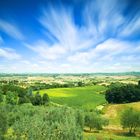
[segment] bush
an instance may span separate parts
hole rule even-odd
[[[22,96],[24,97],[19,97],[18,102],[18,104],[29,103],[30,103],[30,98],[26,97],[28,96]]]
[[[4,140],[4,137],[3,137],[6,132],[7,128],[8,128],[7,115],[5,111],[1,108],[0,109],[0,140]]]
[[[90,131],[93,129],[101,130],[103,126],[109,125],[108,124],[108,120],[103,118],[98,114],[95,112],[87,112],[85,116],[85,126],[89,127]]]
[[[18,106],[13,110],[14,112],[13,113],[15,117],[15,119],[12,119],[14,123],[11,126],[14,131],[15,134],[18,139],[23,138],[23,139],[42,140],[82,140],[82,132],[81,123],[80,125],[77,119],[77,112],[70,108],[66,107],[51,107],[47,108],[42,106],[36,106],[36,107],[29,105],[23,104],[25,105]]]
[[[47,105],[49,101],[49,96],[45,93],[44,95],[43,93],[42,101],[42,105]]]
[[[0,103],[3,102],[3,95],[0,91]]]
[[[140,128],[140,111],[134,110],[133,108],[129,108],[127,109],[122,113],[121,118],[121,126],[122,124],[123,128],[127,128],[128,129],[130,134],[136,133],[135,132],[135,131],[139,126]]]
[[[31,101],[33,105],[41,105],[42,103],[42,98],[40,94],[38,93],[36,93],[35,96],[32,97]]]
[[[8,91],[6,94],[6,102],[7,104],[16,105],[18,100],[18,97],[16,92],[14,92]]]

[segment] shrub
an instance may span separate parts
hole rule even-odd
[[[18,97],[16,92],[14,92],[8,91],[6,94],[6,103],[9,104],[16,105],[17,103]]]
[[[101,130],[103,126],[109,125],[108,124],[108,120],[104,118],[103,118],[98,114],[95,112],[87,112],[85,116],[85,126],[89,127],[90,131],[93,129]]]
[[[1,108],[0,109],[0,140],[4,140],[4,135],[6,132],[8,126],[7,119],[7,115],[5,111]]]
[[[43,106],[44,105],[48,104],[49,100],[49,98],[48,94],[44,93],[46,94],[43,94],[42,101]]]
[[[13,128],[15,133],[18,138],[19,139],[24,136],[24,139],[43,140],[47,140],[45,139],[52,140],[82,140],[82,130],[81,125],[77,120],[77,112],[70,108],[66,107],[51,107],[47,108],[42,106],[38,106],[34,107],[35,106],[29,106],[25,104],[17,108],[17,114],[15,109],[14,111],[14,115],[19,114],[19,115],[18,119],[15,118],[16,121],[12,121],[14,122],[11,127]]]

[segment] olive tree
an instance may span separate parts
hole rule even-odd
[[[15,120],[11,127],[12,127],[16,135],[17,139],[22,139],[20,138],[24,137],[24,139],[36,140],[40,139],[41,140],[47,140],[45,139],[52,140],[66,140],[64,139],[73,140],[82,140],[82,123],[78,122],[79,114],[79,112],[77,116],[77,112],[74,110],[70,108],[66,107],[51,107],[47,108],[46,106],[27,106],[25,103],[23,108],[23,106],[18,107],[17,111],[20,116],[19,117],[15,117]],[[14,115],[15,113],[16,111],[14,111]]]
[[[3,95],[0,91],[0,103],[3,102]]]
[[[102,117],[98,114],[95,112],[86,112],[85,119],[85,126],[89,127],[90,131],[93,129],[101,130],[103,126],[109,125],[108,124],[108,120]]]
[[[5,111],[0,107],[0,140],[3,140],[4,139],[4,135],[6,132],[8,124],[7,121],[7,115]]]
[[[6,94],[6,103],[9,104],[16,105],[18,100],[18,97],[16,92],[14,92],[8,91]]]
[[[130,134],[136,133],[135,132],[138,127],[140,127],[140,111],[135,110],[132,108],[127,108],[126,111],[125,109],[121,115],[121,124],[123,128],[127,128]]]
[[[42,103],[43,105],[47,105],[49,101],[49,97],[48,94],[44,93],[46,94],[43,94],[42,99]]]

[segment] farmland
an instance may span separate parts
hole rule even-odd
[[[53,139],[56,137],[57,133],[54,128],[55,126],[58,130],[63,132],[68,131],[64,135],[66,138],[68,133],[69,138],[65,140],[71,140],[73,134],[78,138],[81,137],[85,140],[106,140],[110,139],[115,140],[139,140],[140,133],[138,128],[135,134],[136,135],[128,136],[127,137],[128,129],[123,129],[121,123],[121,115],[123,111],[130,107],[136,110],[140,111],[140,102],[124,103],[109,103],[106,99],[106,91],[111,88],[109,87],[114,85],[119,86],[117,85],[125,86],[130,84],[133,88],[137,87],[140,77],[136,75],[97,75],[93,74],[65,75],[56,75],[13,75],[15,76],[7,75],[2,75],[0,78],[0,85],[2,96],[0,106],[2,111],[4,107],[8,108],[5,111],[7,115],[8,121],[12,121],[14,123],[8,122],[13,125],[8,127],[6,132],[4,136],[5,138],[14,140],[18,136],[22,138],[27,139],[30,137],[34,138],[37,137],[41,139],[50,139],[50,133],[52,134],[51,138]],[[86,124],[86,117],[93,118],[95,114],[96,122],[92,121],[88,124]],[[37,135],[34,130],[40,131]],[[93,123],[94,125],[90,127],[90,123]],[[60,134],[60,140],[64,140],[63,139]],[[96,127],[93,126],[97,123],[98,123]],[[101,128],[97,126],[101,124]],[[35,124],[31,122],[34,120]],[[49,125],[50,128],[48,128],[48,123]],[[118,89],[120,87],[115,87]],[[105,126],[103,122],[105,121]],[[29,127],[32,126],[32,129]],[[26,138],[27,132],[28,134]]]
[[[92,109],[96,107],[97,105],[104,104],[106,101],[104,97],[103,91],[104,92],[106,88],[104,86],[96,85],[98,86],[84,87],[68,88],[59,88],[53,89],[39,90],[40,94],[47,93],[49,96],[52,102],[54,102],[63,105],[67,105],[71,107],[81,107],[85,109]]]

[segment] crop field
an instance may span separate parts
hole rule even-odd
[[[68,88],[58,88],[52,89],[40,90],[40,94],[43,95],[45,93],[47,93],[49,96],[52,102],[57,103],[63,105],[67,105],[71,107],[81,107],[85,109],[93,109],[98,105],[102,104],[106,102],[104,96],[103,92],[107,89],[103,86],[95,85],[97,86],[85,87]]]

